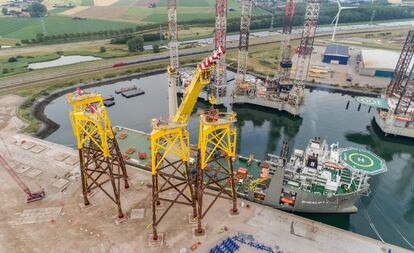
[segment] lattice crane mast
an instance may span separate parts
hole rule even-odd
[[[304,101],[304,90],[309,68],[311,56],[313,50],[313,46],[315,37],[317,25],[319,17],[320,6],[321,0],[308,0],[305,12],[305,17],[302,35],[301,38],[300,45],[297,49],[298,56],[296,73],[292,88],[289,94],[288,102],[296,107],[303,105]]]
[[[403,83],[407,76],[409,69],[414,53],[414,30],[409,30],[408,34],[400,55],[396,66],[394,72],[393,76],[387,88],[386,93],[388,97],[398,96],[402,89],[401,85]]]
[[[407,75],[409,70],[410,64],[414,55],[414,30],[409,30],[406,40],[403,47],[392,78],[387,88],[385,95],[390,99],[390,103],[392,105],[396,107],[391,109],[395,115],[408,115],[406,114],[414,115],[414,108],[413,104],[414,96],[414,84],[413,80],[414,76],[414,68],[412,68],[408,76]],[[392,101],[397,101],[395,102],[391,102]]]
[[[162,219],[174,204],[180,204],[192,206],[193,211],[192,216],[193,220],[198,220],[198,214],[195,195],[197,191],[190,177],[189,165],[190,155],[190,147],[189,134],[186,128],[188,122],[202,88],[211,83],[211,75],[214,68],[219,60],[225,53],[224,47],[220,47],[205,59],[197,67],[194,75],[190,84],[185,90],[184,97],[180,105],[175,114],[171,116],[169,121],[165,121],[158,119],[153,119],[152,124],[152,131],[150,136],[151,148],[152,190],[152,231],[153,229],[152,241],[158,241],[163,237],[158,234],[157,227]],[[166,201],[169,205],[162,214],[158,215],[156,211],[157,206]],[[175,198],[170,198],[164,193],[167,191],[174,191],[178,193]],[[215,101],[214,96],[210,101]]]
[[[285,8],[285,14],[283,22],[284,26],[283,27],[281,43],[280,58],[280,66],[279,70],[276,74],[275,79],[281,84],[289,83],[291,69],[292,67],[292,51],[290,41],[292,31],[293,21],[295,13],[296,5],[297,4],[296,0],[287,0]]]
[[[249,43],[250,24],[251,20],[252,0],[242,0],[241,5],[242,9],[241,11],[240,34],[239,42],[238,63],[237,72],[235,80],[236,88],[236,92],[240,94],[237,95],[244,95],[239,93],[244,93],[239,88],[244,83],[247,70],[248,51]]]
[[[72,126],[77,142],[77,147],[79,152],[81,176],[84,205],[87,206],[90,204],[88,197],[89,194],[96,189],[100,189],[117,205],[119,218],[124,218],[124,213],[122,212],[120,196],[120,181],[123,180],[125,188],[129,188],[125,164],[112,128],[101,94],[85,92],[78,87],[76,92],[72,93],[67,96],[68,101],[73,105],[73,110],[69,113]],[[112,193],[103,187],[105,183],[110,183],[112,189]]]
[[[214,45],[214,49],[218,51],[220,47],[226,49],[226,43],[227,21],[227,0],[216,0],[216,9],[215,26]],[[223,55],[215,65],[215,81],[212,86],[212,92],[215,97],[226,97],[226,87],[227,81],[225,56]]]
[[[45,193],[43,189],[40,189],[40,190],[36,192],[32,192],[24,182],[7,162],[5,158],[0,154],[0,166],[4,168],[13,179],[18,185],[25,193],[27,195],[26,202],[28,203],[43,199],[45,197]]]
[[[170,116],[175,114],[177,107],[177,101],[176,88],[179,84],[180,86],[178,69],[179,67],[179,57],[178,50],[179,44],[178,40],[177,19],[176,0],[168,0],[167,4],[168,6],[168,32],[170,55],[170,67],[168,70],[168,81],[169,89],[168,87],[169,101],[169,114]]]

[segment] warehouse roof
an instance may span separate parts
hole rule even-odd
[[[344,46],[335,44],[331,44],[326,47],[324,55],[330,55],[339,56],[348,57],[349,55],[349,48],[348,46]]]
[[[362,49],[361,52],[361,59],[363,62],[365,68],[388,70],[393,71],[395,68],[399,58],[399,53],[397,52],[385,50],[375,49]]]

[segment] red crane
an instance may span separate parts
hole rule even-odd
[[[31,192],[29,188],[17,174],[14,170],[7,162],[4,157],[0,154],[0,166],[4,168],[10,175],[15,181],[21,189],[25,192],[27,196],[26,203],[28,203],[43,199],[45,197],[45,193],[43,189],[37,192]]]

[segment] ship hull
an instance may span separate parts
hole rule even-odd
[[[291,212],[306,213],[355,213],[359,210],[355,205],[361,195],[365,194],[365,191],[361,190],[362,191],[354,192],[349,194],[345,194],[329,196],[319,195],[314,193],[301,191],[297,191],[296,199],[295,200],[294,205],[282,204],[277,200],[273,203],[265,202],[258,200],[250,194],[240,194],[239,198],[240,197],[247,200],[262,204],[278,209]]]

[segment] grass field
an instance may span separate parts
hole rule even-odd
[[[81,3],[82,6],[93,6],[94,5],[94,1],[92,0],[82,0]]]
[[[156,8],[149,8],[145,4],[147,0],[118,0],[113,6],[105,7],[114,10],[106,15],[104,10],[100,8],[99,12],[93,8],[81,12],[78,15],[85,17],[90,17],[102,19],[127,20],[132,20],[144,23],[163,23],[167,22],[167,0],[160,0]],[[215,0],[177,0],[177,16],[178,22],[181,22],[197,20],[214,20],[215,14]],[[236,0],[228,0],[228,8],[234,9],[234,11],[228,11],[228,18],[240,18],[240,3],[236,2]],[[255,8],[252,15],[261,15],[266,14],[264,11]],[[123,11],[122,7],[127,7],[127,9]]]
[[[70,33],[75,33],[90,32],[104,30],[119,29],[131,27],[133,28],[137,25],[129,22],[123,22],[99,20],[87,19],[89,20],[74,20],[70,17],[60,16],[48,16],[43,18],[44,25],[44,29],[43,29],[40,18],[17,17],[7,18],[0,18],[0,37],[24,39],[30,39],[36,36],[37,33],[47,33],[48,35]]]
[[[63,55],[67,56],[72,55],[79,55],[92,56],[104,58],[108,58],[123,57],[127,56],[132,55],[127,49],[126,45],[118,45],[106,44],[101,41],[97,43],[92,43],[89,45],[84,45],[83,43],[79,43],[79,47],[68,47],[66,51],[66,49],[62,50],[61,47],[55,50],[48,48],[50,47],[40,48],[33,53],[18,52],[14,54],[6,54],[3,56],[0,55],[0,77],[4,77],[27,72],[27,67],[30,63],[34,63],[48,61],[56,59]],[[17,58],[17,62],[8,62],[8,59],[13,56]],[[105,47],[106,51],[104,52],[100,52],[100,47]],[[7,73],[3,70],[7,68]]]

